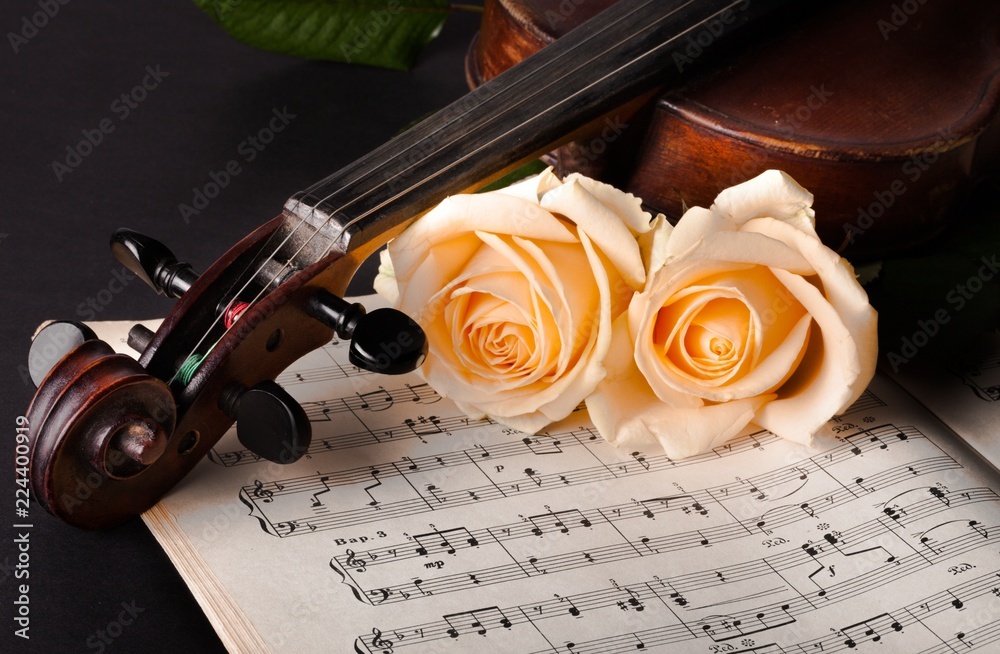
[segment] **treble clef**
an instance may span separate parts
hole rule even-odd
[[[364,572],[366,569],[366,562],[362,559],[356,558],[355,552],[347,548],[346,553],[348,557],[344,564],[348,567],[353,568],[358,572]]]
[[[382,634],[380,630],[376,628],[372,630],[374,637],[370,643],[373,647],[382,649],[382,654],[392,654],[393,650],[392,645],[392,641],[382,638]]]
[[[254,481],[255,488],[253,494],[255,498],[262,498],[264,503],[271,502],[273,498],[273,492],[263,488],[263,484],[259,479]]]

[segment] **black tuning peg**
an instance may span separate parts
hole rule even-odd
[[[115,231],[111,238],[111,248],[115,258],[158,293],[179,299],[192,285],[200,277],[192,268],[190,264],[179,262],[175,256],[165,245],[150,237],[126,228],[122,228]]]
[[[224,391],[220,399],[221,407],[229,417],[236,420],[238,438],[245,447],[257,455],[274,462],[284,464],[293,463],[305,454],[311,442],[311,424],[299,403],[274,381],[264,380],[249,390],[234,383]]]
[[[36,333],[32,340],[28,355],[28,367],[29,375],[36,388],[52,368],[68,353],[86,341],[98,338],[93,330],[84,324],[73,321],[55,321],[46,325]]]
[[[413,371],[421,365],[426,356],[428,347],[426,335],[417,323],[404,313],[394,309],[381,308],[368,313],[361,304],[352,304],[324,290],[320,290],[312,297],[308,308],[309,314],[336,331],[340,338],[350,338],[349,359],[352,364],[363,369],[382,374],[402,374]]]

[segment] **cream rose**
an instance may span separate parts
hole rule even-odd
[[[498,422],[530,433],[569,415],[605,376],[604,361],[610,345],[614,318],[624,313],[632,296],[644,286],[645,268],[638,236],[651,232],[650,215],[641,210],[639,199],[585,177],[570,174],[563,182],[549,171],[496,192],[452,196],[416,221],[386,249],[374,287],[396,307],[413,317],[428,335],[429,353],[419,372],[429,384],[471,416],[488,415]]]
[[[611,443],[632,447],[658,441],[669,456],[692,456],[722,444],[751,424],[792,440],[807,444],[823,424],[858,398],[874,374],[877,351],[876,316],[849,263],[821,243],[815,231],[812,195],[783,172],[769,171],[745,183],[723,191],[710,209],[691,208],[672,231],[664,227],[653,253],[646,286],[615,324],[608,375],[586,402],[595,426]]]

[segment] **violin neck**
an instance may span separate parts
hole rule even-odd
[[[558,145],[567,135],[656,86],[672,83],[696,64],[702,53],[786,0],[623,0],[517,65],[352,164],[292,197],[286,204],[286,216],[297,224],[308,224],[315,237],[310,248],[318,255],[381,245],[411,219],[427,210],[448,195],[472,190]]]

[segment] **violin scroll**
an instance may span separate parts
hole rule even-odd
[[[32,434],[31,464],[35,497],[46,510],[72,525],[89,528],[111,526],[145,509],[151,497],[165,491],[163,480],[151,485],[144,472],[154,466],[178,440],[173,434],[176,420],[176,405],[169,389],[164,382],[151,376],[133,359],[116,353],[101,340],[89,339],[71,350],[46,376],[27,414]]]
[[[311,425],[302,407],[273,380],[291,361],[329,341],[335,333],[351,340],[351,361],[373,372],[396,374],[415,370],[427,353],[426,337],[415,323],[397,310],[379,309],[369,313],[359,304],[349,304],[330,291],[344,288],[356,262],[333,252],[326,262],[285,274],[281,282],[256,286],[265,289],[253,304],[239,299],[242,279],[260,248],[267,248],[271,232],[263,229],[234,248],[201,276],[154,238],[121,228],[111,238],[113,254],[158,293],[179,298],[181,302],[156,333],[138,324],[129,332],[129,345],[141,354],[139,361],[115,352],[87,326],[76,322],[52,322],[36,335],[29,354],[29,369],[39,388],[29,410],[32,477],[36,498],[50,513],[75,526],[96,529],[114,526],[148,509],[188,472],[235,421],[239,441],[255,455],[284,465],[304,456],[311,441]]]

